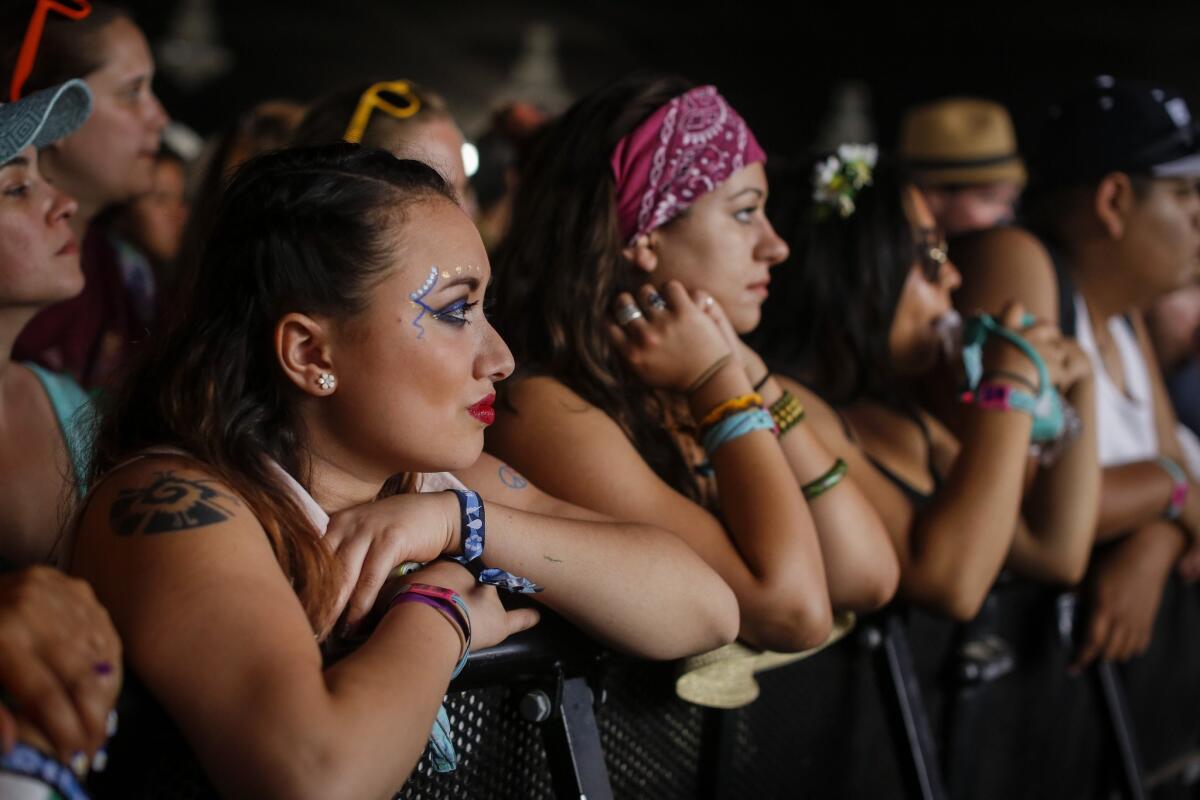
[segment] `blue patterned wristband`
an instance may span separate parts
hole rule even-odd
[[[5,773],[24,776],[41,782],[54,789],[64,800],[88,800],[89,796],[80,785],[76,777],[67,766],[31,747],[18,742],[10,752],[0,757],[0,774]]]
[[[541,592],[542,588],[528,579],[514,575],[502,569],[485,567],[482,560],[486,536],[485,515],[483,502],[477,493],[469,489],[450,489],[455,495],[459,504],[461,515],[462,545],[463,556],[455,556],[451,559],[466,567],[476,577],[479,582],[505,589],[511,592],[528,594]]]

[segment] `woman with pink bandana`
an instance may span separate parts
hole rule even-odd
[[[882,524],[844,470],[805,428],[802,403],[769,373],[761,358],[737,338],[757,326],[773,268],[789,252],[766,218],[765,154],[743,120],[712,86],[694,87],[680,80],[626,80],[583,99],[548,129],[519,184],[509,236],[496,253],[498,321],[525,372],[508,390],[487,446],[547,491],[571,502],[620,518],[664,526],[689,543],[732,586],[741,607],[740,639],[761,648],[795,652],[822,644],[831,631],[832,609],[870,610],[887,603],[898,584],[897,564]]]

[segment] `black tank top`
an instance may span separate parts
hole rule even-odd
[[[845,418],[840,411],[836,412],[848,439],[858,445],[864,456],[873,466],[907,498],[915,510],[921,511],[932,501],[941,488],[941,478],[934,464],[934,450],[932,436],[925,422],[919,414],[903,412],[905,416],[912,420],[918,427],[925,442],[927,471],[932,480],[932,490],[927,493],[917,489],[871,455],[857,439]]]

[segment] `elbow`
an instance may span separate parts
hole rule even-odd
[[[966,579],[962,573],[952,573],[936,577],[925,574],[912,574],[904,576],[905,595],[913,602],[935,613],[957,622],[968,622],[977,616],[988,594],[990,584]]]
[[[660,620],[661,626],[671,630],[672,636],[654,635],[632,647],[622,647],[633,656],[650,660],[672,660],[710,651],[735,641],[741,624],[738,603],[733,591],[714,574],[714,581],[695,594],[693,601],[681,607],[672,620]]]
[[[1082,582],[1086,573],[1089,557],[1089,552],[1085,551],[1078,554],[1068,554],[1052,559],[1045,565],[1042,579],[1047,583],[1067,588],[1076,586]]]
[[[793,597],[783,600],[758,604],[756,608],[742,607],[740,638],[761,649],[783,652],[798,652],[815,648],[825,643],[832,632],[833,618],[829,598],[823,594],[815,597]]]
[[[963,623],[968,622],[977,616],[987,596],[988,586],[983,588],[967,585],[961,582],[956,582],[943,588],[934,595],[931,604],[934,610],[956,622]]]
[[[733,592],[724,581],[720,581],[720,588],[708,594],[712,608],[707,616],[708,620],[704,630],[705,642],[702,646],[696,648],[693,652],[704,652],[733,642],[737,638],[741,624],[739,605]],[[715,603],[711,598],[717,598]]]
[[[889,552],[865,569],[851,581],[845,581],[843,586],[831,586],[832,603],[835,609],[866,613],[878,610],[888,604],[894,597],[898,589],[900,580],[900,571],[897,559]]]

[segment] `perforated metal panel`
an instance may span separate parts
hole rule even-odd
[[[680,700],[673,694],[674,666],[661,664],[628,664],[613,668],[605,680],[607,699],[596,714],[610,779],[615,797],[631,800],[650,798],[690,800],[698,796],[704,710]]]
[[[458,767],[454,772],[442,774],[433,771],[427,757],[422,758],[411,778],[397,797],[407,800],[476,800],[482,798],[525,800],[553,800],[554,795],[539,726],[520,717],[513,690],[503,687],[452,694],[445,702],[459,759]]]

